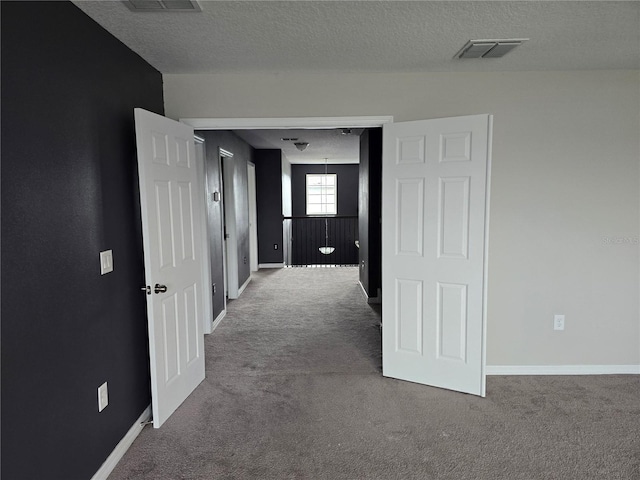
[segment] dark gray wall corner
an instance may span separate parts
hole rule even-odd
[[[2,477],[9,479],[90,479],[150,402],[149,369],[145,296],[140,291],[144,278],[133,109],[139,107],[163,114],[162,75],[69,2],[1,2],[1,42],[2,173],[1,182],[2,220],[2,294]],[[99,270],[99,251],[113,249],[115,271],[101,277]],[[107,380],[109,387],[109,406],[100,414],[97,409],[97,387]]]
[[[258,264],[283,263],[283,185],[282,154],[280,149],[257,149],[255,153],[256,177],[257,226],[258,234]],[[273,246],[277,244],[277,251]]]
[[[360,281],[369,297],[376,297],[382,282],[381,275],[381,227],[380,220],[382,212],[382,128],[366,129],[360,137],[360,169],[358,193],[359,213],[359,237]]]

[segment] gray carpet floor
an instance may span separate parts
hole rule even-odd
[[[365,303],[357,283],[358,268],[299,268],[258,272],[240,299],[228,303],[228,314],[216,331],[205,338],[207,378],[159,430],[146,427],[108,479],[509,479],[640,479],[640,380],[638,376],[553,376],[489,377],[486,399],[381,377],[380,312]]]

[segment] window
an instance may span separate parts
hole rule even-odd
[[[333,215],[337,214],[337,174],[306,174],[306,211],[307,215]]]

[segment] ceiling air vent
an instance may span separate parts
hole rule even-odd
[[[196,0],[129,0],[122,2],[131,10],[137,12],[156,12],[160,11],[167,12],[198,12],[202,9]]]
[[[517,39],[505,39],[483,40],[471,40],[456,54],[454,58],[500,58],[529,39],[523,38]]]

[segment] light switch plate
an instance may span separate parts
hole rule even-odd
[[[98,388],[98,411],[101,412],[108,404],[108,389],[107,382],[105,382],[99,387]]]
[[[112,272],[113,270],[113,257],[112,250],[108,250],[100,252],[100,263],[101,275]]]

